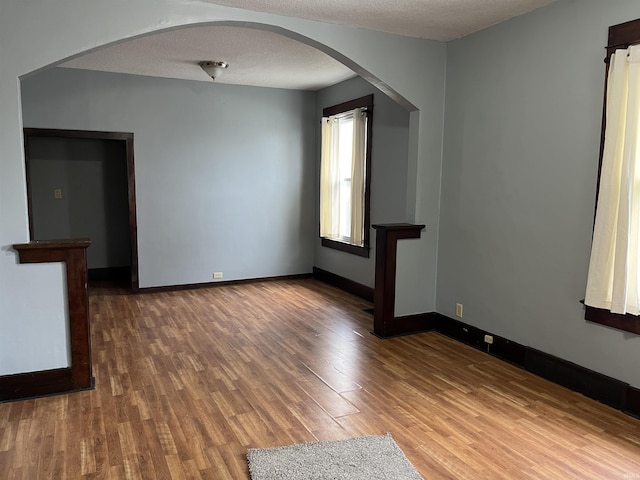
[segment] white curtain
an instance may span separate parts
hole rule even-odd
[[[585,301],[586,305],[609,310],[614,313],[639,315],[639,270],[638,262],[640,202],[640,159],[639,150],[640,128],[640,46],[633,46],[626,50],[618,50],[612,55],[608,78],[605,139],[599,193]]]
[[[335,180],[337,178],[339,170],[339,161],[338,146],[339,148],[338,122],[335,116],[331,116],[322,118],[322,133],[320,187],[320,233],[321,237],[331,238],[339,236],[339,186]]]
[[[351,243],[357,245],[362,245],[364,236],[364,205],[365,173],[366,137],[366,113],[359,108],[354,110],[353,115],[353,136],[352,159],[351,186],[351,233],[350,231]]]

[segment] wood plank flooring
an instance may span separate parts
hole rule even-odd
[[[372,316],[362,311],[372,305],[313,280],[262,283],[135,296],[113,289],[93,289],[90,295],[93,357],[96,390],[0,405],[0,479],[249,479],[245,453],[249,447],[266,447],[390,432],[425,479],[613,479],[640,478],[640,421],[632,418],[438,334],[428,333],[385,340],[370,335]]]

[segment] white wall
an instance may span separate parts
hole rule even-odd
[[[139,0],[134,3],[124,0],[105,2],[94,0],[62,0],[55,2],[43,0],[5,0],[0,7],[0,145],[0,226],[0,375],[62,366],[60,359],[67,356],[67,345],[51,334],[51,330],[65,331],[63,278],[61,269],[50,266],[18,265],[11,244],[28,241],[28,232],[19,77],[85,51],[133,36],[189,24],[216,23],[257,26],[298,38],[335,56],[380,88],[417,109],[411,116],[410,151],[408,180],[416,186],[408,186],[407,210],[415,213],[415,220],[429,224],[414,258],[399,263],[399,270],[408,272],[411,280],[407,295],[399,307],[402,313],[432,311],[435,307],[435,283],[443,125],[445,44],[407,38],[359,29],[242,10],[186,0]],[[155,218],[143,219],[139,217],[141,229],[148,238],[148,226]],[[157,271],[146,270],[152,274],[141,280],[151,284]],[[150,269],[150,258],[139,258]],[[149,198],[141,198],[142,202],[149,206]]]
[[[310,273],[313,265],[315,158],[315,95],[311,92],[249,87],[55,68],[26,79],[22,84],[23,123],[28,127],[134,132],[140,287],[146,287],[211,282],[213,272],[223,272],[225,280],[230,280]]]
[[[371,159],[371,204],[370,208],[371,224],[402,222],[406,221],[406,202],[409,142],[409,112],[403,107],[361,78],[355,78],[316,92],[316,119],[321,118],[322,109],[370,94],[374,94]],[[315,266],[371,287],[374,287],[375,253],[375,231],[371,227],[370,258],[365,258],[322,246],[319,235],[315,235]],[[319,176],[320,153],[318,147],[317,156],[317,175]],[[321,132],[316,120],[317,134],[319,140]],[[319,192],[319,177],[318,178],[316,196]],[[315,199],[319,203],[319,195]]]
[[[463,321],[640,387],[640,339],[636,336],[585,321],[581,301],[584,297],[593,221],[603,93],[605,48],[609,26],[640,17],[640,3],[635,0],[600,1],[596,0],[566,0],[448,44],[445,145],[443,166],[441,221],[438,262],[437,311],[454,317],[456,301],[465,305]]]

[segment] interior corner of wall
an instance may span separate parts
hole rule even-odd
[[[415,223],[416,219],[417,184],[419,141],[419,123],[420,119],[419,110],[416,110],[409,113],[409,139],[407,167],[406,202],[406,221],[410,223]]]

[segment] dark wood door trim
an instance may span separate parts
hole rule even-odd
[[[127,166],[128,214],[129,232],[131,256],[131,271],[130,286],[132,292],[139,292],[137,225],[137,210],[135,186],[135,177],[133,133],[54,129],[32,128],[24,128],[24,140],[26,171],[30,239],[33,240],[33,221],[32,198],[30,179],[30,168],[29,137],[46,137],[104,140],[116,140],[125,142],[125,151]]]

